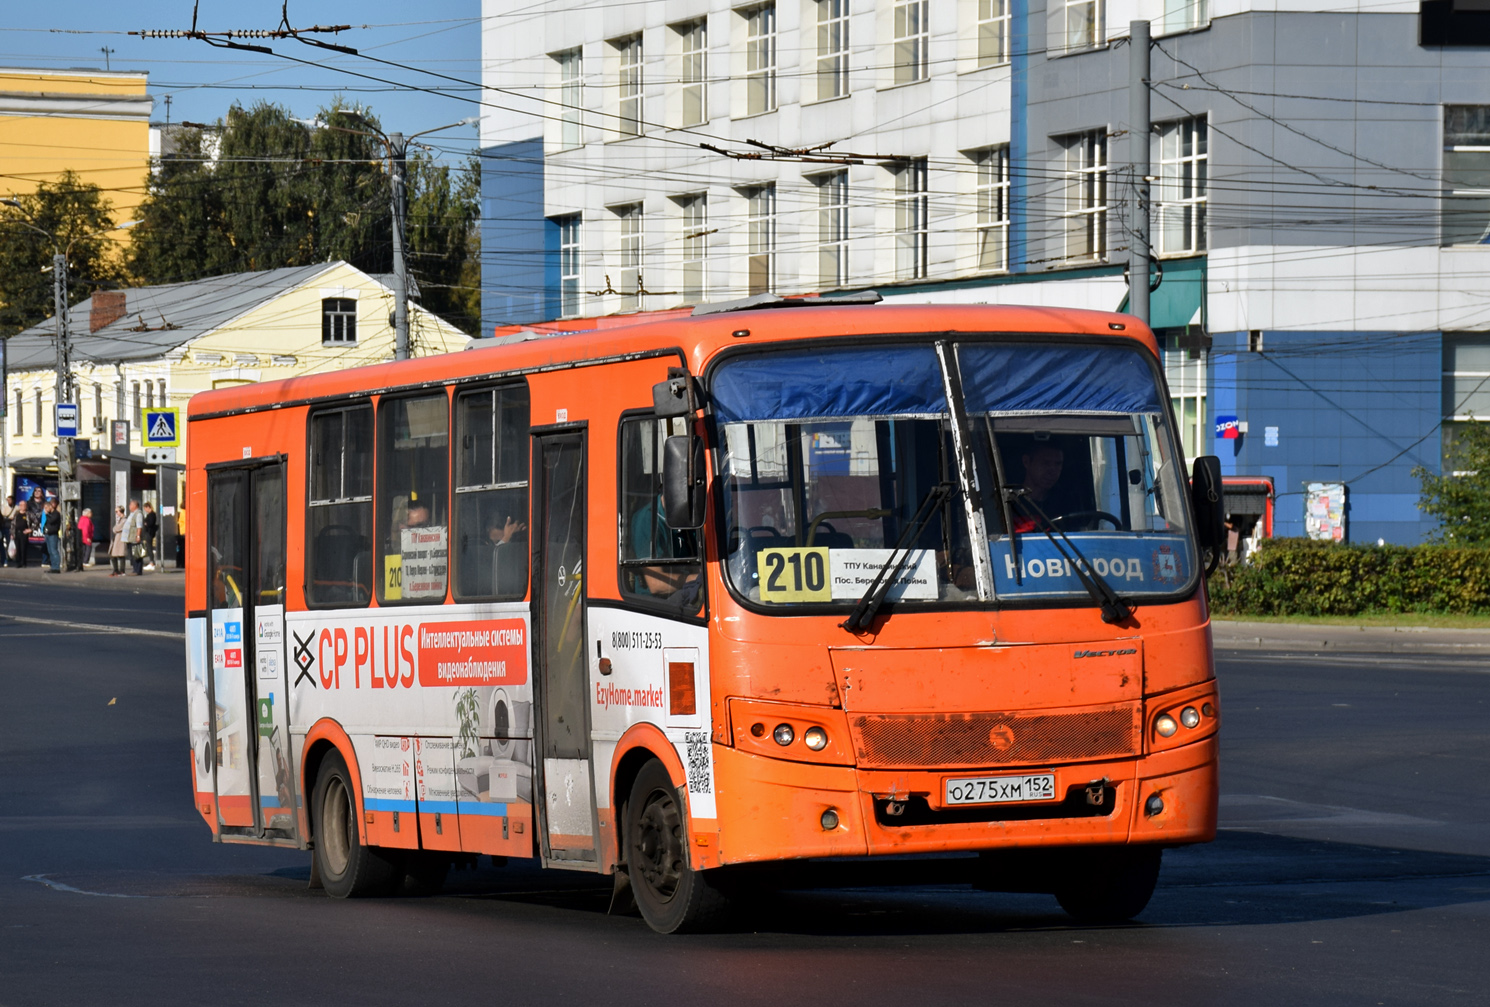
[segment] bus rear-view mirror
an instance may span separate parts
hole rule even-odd
[[[1218,554],[1224,540],[1225,532],[1224,522],[1225,518],[1222,478],[1220,459],[1216,456],[1199,456],[1193,462],[1191,489],[1192,501],[1197,523],[1196,530],[1198,544],[1203,551],[1208,550]]]
[[[694,436],[679,435],[667,437],[664,443],[663,462],[663,490],[665,518],[672,529],[689,529],[701,527],[704,519],[704,466],[702,441]]]

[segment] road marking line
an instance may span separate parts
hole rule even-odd
[[[23,876],[20,880],[39,883],[55,890],[98,897],[129,898],[149,898],[145,896],[117,893],[111,893],[97,892],[85,890],[49,879],[43,874],[28,876]]]
[[[49,626],[70,629],[77,631],[115,633],[127,635],[137,635],[166,638],[177,640],[185,640],[185,633],[106,625],[102,624],[90,624],[68,621],[37,618],[0,613],[0,618],[8,619],[15,622]]]

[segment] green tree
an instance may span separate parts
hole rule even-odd
[[[42,182],[35,192],[16,197],[19,207],[0,205],[0,337],[7,337],[54,315],[52,261],[55,248],[68,254],[68,305],[84,300],[96,289],[118,287],[126,278],[110,205],[98,186],[82,181],[69,170],[55,182]]]
[[[1425,513],[1439,518],[1442,523],[1435,535],[1440,540],[1459,545],[1482,547],[1490,545],[1490,424],[1474,420],[1456,426],[1445,454],[1444,475],[1437,475],[1420,465],[1411,471],[1422,487],[1419,509]]]
[[[235,104],[212,130],[184,129],[176,152],[163,158],[141,211],[130,265],[145,283],[177,282],[202,276],[344,260],[372,274],[392,271],[391,187],[383,143],[366,132],[378,122],[368,110],[348,108],[337,102],[319,113],[320,129],[293,118],[286,108],[264,102],[247,110]],[[459,299],[461,271],[468,257],[477,214],[476,174],[469,168],[456,172],[418,156],[409,164],[410,267],[429,309],[473,332],[479,315]]]
[[[423,306],[469,333],[475,333],[480,323],[480,254],[478,217],[480,168],[474,157],[456,171],[421,155],[409,160],[407,172],[409,181],[408,226],[409,267],[419,284]]]

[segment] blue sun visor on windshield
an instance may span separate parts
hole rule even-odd
[[[941,372],[933,347],[926,346],[852,347],[776,353],[728,361],[720,366],[712,382],[712,404],[720,422],[862,416],[921,415],[945,413],[947,408]]]
[[[964,396],[969,413],[1018,414],[1040,412],[1083,413],[1160,413],[1159,394],[1149,365],[1141,350],[1115,346],[1056,346],[1024,344],[960,344],[958,350]]]

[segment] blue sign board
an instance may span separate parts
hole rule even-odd
[[[1186,535],[1170,533],[1105,533],[1075,532],[1066,536],[1091,566],[1120,596],[1172,593],[1186,583],[1191,573],[1190,547]],[[1007,536],[991,543],[995,590],[1000,597],[1041,597],[1085,595],[1086,590],[1072,564],[1043,533],[1023,533],[1017,536],[1017,564]]]
[[[78,406],[74,403],[61,403],[56,406],[56,418],[57,436],[62,437],[76,437],[78,430]]]

